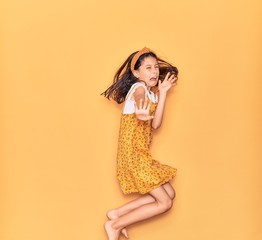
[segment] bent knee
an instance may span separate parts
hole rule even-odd
[[[176,194],[175,190],[169,182],[163,185],[164,187],[164,188],[168,194],[171,199],[174,200],[176,196]]]
[[[175,189],[174,188],[171,194],[170,193],[170,197],[173,201],[175,199],[176,195]]]
[[[172,199],[168,198],[167,199],[158,204],[160,212],[162,213],[166,212],[172,208],[173,204],[173,203]]]

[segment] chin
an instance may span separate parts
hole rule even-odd
[[[157,81],[152,83],[151,82],[150,86],[153,87],[157,85]]]

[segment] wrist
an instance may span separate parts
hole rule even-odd
[[[159,95],[162,96],[166,96],[167,95],[167,91],[161,90],[159,90]]]

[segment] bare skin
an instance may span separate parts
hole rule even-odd
[[[155,198],[154,198],[149,194],[145,194],[147,195],[142,195],[142,196],[122,206],[115,209],[110,210],[107,214],[107,217],[111,220],[117,219],[118,218],[134,210],[135,209],[147,204],[155,202]],[[170,183],[164,183],[166,184],[162,185],[164,189],[165,189],[171,200],[174,200],[175,196],[175,192],[173,188]],[[128,237],[128,236],[126,228],[123,228],[121,232],[127,239]]]
[[[126,227],[130,225],[138,222],[152,217],[163,213],[172,208],[173,200],[165,189],[163,185],[151,191],[148,195],[142,196],[141,197],[119,208],[118,207],[118,212],[127,212],[125,214],[116,219],[107,221],[105,224],[105,229],[107,233],[109,240],[118,240],[121,230]],[[176,195],[171,185],[169,183],[168,188],[173,197]]]

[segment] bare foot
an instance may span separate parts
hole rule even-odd
[[[119,218],[119,217],[116,210],[112,210],[107,213],[107,217],[111,220],[113,220]],[[126,227],[125,229],[124,227],[121,231],[122,234],[127,238],[128,238],[128,235]]]
[[[113,225],[113,221],[109,220],[111,221],[107,221],[104,226],[106,232],[108,236],[108,239],[111,240],[118,240],[119,238],[120,231],[113,228],[112,225]]]

